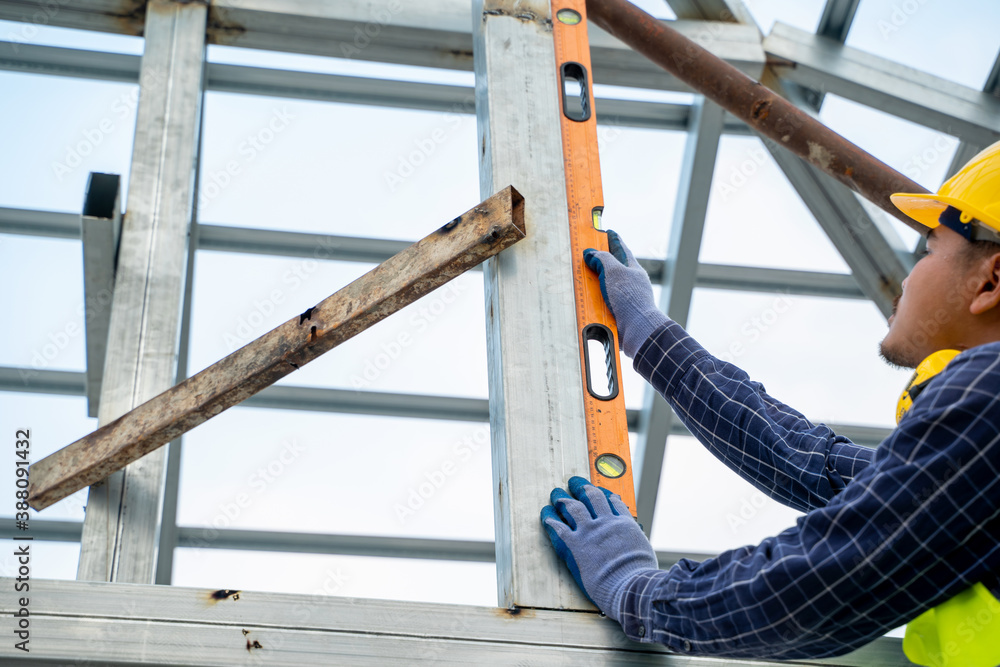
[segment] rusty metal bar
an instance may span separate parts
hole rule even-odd
[[[918,232],[926,235],[927,229],[898,210],[888,198],[894,192],[927,193],[926,189],[871,155],[810,116],[759,82],[752,79],[689,39],[626,0],[587,0],[588,17],[597,25],[654,62],[761,133],[868,199]]]
[[[30,466],[29,505],[39,511],[80,489],[97,482],[216,415],[251,396],[324,353],[525,237],[522,196],[510,185],[482,203],[391,258],[321,302],[183,382],[162,393],[101,428]]]

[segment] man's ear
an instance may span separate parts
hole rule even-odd
[[[983,260],[975,275],[976,279],[975,283],[976,289],[969,307],[971,314],[979,315],[1000,306],[1000,254],[996,254]]]

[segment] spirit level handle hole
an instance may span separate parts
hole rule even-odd
[[[619,387],[615,358],[614,335],[608,327],[598,324],[590,324],[583,329],[583,341],[585,348],[585,371],[587,382],[587,389],[591,396],[600,400],[612,400],[618,395]]]
[[[561,68],[561,79],[563,94],[563,107],[564,115],[571,120],[579,122],[588,120],[591,115],[591,106],[589,98],[589,88],[586,69],[580,64],[575,62],[565,62]]]

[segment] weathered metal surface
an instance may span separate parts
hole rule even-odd
[[[470,0],[425,0],[418,2],[395,0],[211,0],[209,7],[208,43],[218,45],[291,52],[340,58],[469,71],[474,68],[472,26],[468,16]],[[685,89],[677,81],[600,30],[590,35],[594,82],[616,85],[670,90]],[[766,62],[757,26],[692,20],[679,22],[675,27],[752,77],[759,76]],[[536,0],[518,0],[507,14],[493,14],[533,23],[529,16],[549,20],[547,2]],[[460,106],[469,109],[471,100],[463,96]],[[718,0],[735,7],[737,0]]]
[[[145,5],[144,39],[127,199],[118,248],[113,289],[109,290],[110,308],[97,423],[102,427],[174,385],[180,328],[195,199],[195,182],[204,90],[206,5],[199,3],[182,3],[169,0],[150,0]],[[165,452],[159,450],[89,491],[77,573],[77,578],[128,583],[152,583],[162,522]]]
[[[0,4],[0,19],[22,24],[8,32],[7,36],[16,42],[25,43],[31,41],[38,26],[53,26],[84,30],[100,31],[118,34],[141,36],[144,32],[146,11],[148,0],[88,0],[84,2],[77,0],[49,0],[43,3],[36,0],[3,0]]]
[[[524,237],[523,198],[510,186],[380,265],[318,304],[183,382],[166,391],[92,433],[30,466],[29,504],[38,511],[82,488],[97,482],[217,414],[265,388],[305,364]]]
[[[199,665],[212,666],[325,667],[339,665],[382,667],[393,664],[464,667],[478,665],[545,667],[551,665],[695,667],[774,667],[832,665],[847,667],[903,667],[908,665],[897,638],[882,638],[847,656],[786,662],[709,658],[670,653],[661,645],[636,643],[625,637],[617,623],[596,613],[350,598],[337,595],[302,595],[229,588],[193,588],[32,579],[30,597],[31,637],[29,659],[9,641],[0,644],[0,664],[91,665],[114,667]],[[20,611],[17,595],[0,595],[0,613],[9,618]],[[12,590],[15,580],[3,579],[0,584]]]
[[[573,264],[583,260],[571,254],[566,176],[560,128],[560,96],[549,0],[475,0],[471,6],[475,56],[477,129],[481,197],[505,183],[514,183],[533,205],[525,212],[533,232],[529,239],[484,266],[494,522],[499,606],[583,610],[594,609],[558,558],[538,519],[539,501],[571,475],[588,475],[586,416],[580,383],[582,372],[573,285]]]
[[[871,155],[814,119],[774,92],[718,58],[702,47],[625,0],[587,0],[588,16],[596,24],[727,110],[756,130],[836,179],[922,234],[928,230],[899,211],[888,198],[894,192],[925,193],[926,189]]]

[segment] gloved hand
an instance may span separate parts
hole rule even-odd
[[[584,260],[588,267],[599,275],[603,298],[616,319],[621,349],[629,358],[634,358],[640,347],[657,328],[669,320],[656,306],[649,277],[643,268],[638,264],[633,255],[613,230],[607,230],[610,252],[597,251],[591,248],[584,250]]]
[[[574,578],[585,594],[605,615],[619,622],[620,604],[625,585],[638,573],[658,568],[655,552],[639,526],[620,497],[601,487],[596,487],[580,476],[570,478],[568,486],[571,496],[560,488],[555,488],[550,495],[551,505],[544,506],[541,512],[541,520],[558,555],[567,565]]]

